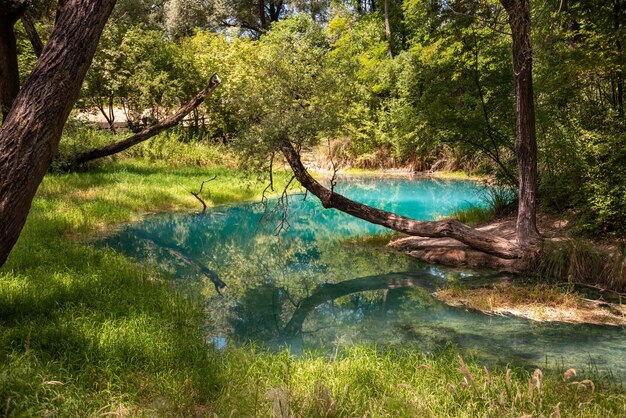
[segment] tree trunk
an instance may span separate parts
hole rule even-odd
[[[319,198],[325,208],[335,208],[351,215],[375,224],[381,225],[396,231],[415,236],[439,238],[447,237],[455,239],[473,248],[498,257],[508,259],[522,258],[523,254],[516,243],[469,227],[455,220],[449,220],[428,222],[416,220],[365,205],[347,198],[324,187],[310,175],[302,163],[299,154],[290,142],[286,140],[281,143],[281,150],[288,162],[297,180],[310,192]]]
[[[267,29],[267,22],[265,12],[265,4],[264,0],[259,0],[259,15],[261,28],[266,30]]]
[[[21,19],[23,26],[35,53],[36,57],[40,57],[43,50],[43,43],[35,27],[34,21],[32,19],[27,13]]]
[[[66,0],[58,3],[56,24],[47,44],[34,69],[19,93],[0,130],[0,266],[4,263],[17,240],[24,225],[34,196],[57,150],[64,125],[74,104],[78,98],[83,80],[91,62],[104,26],[117,0]]]
[[[622,43],[621,45],[622,18],[624,11],[622,0],[614,0],[614,25],[616,40],[617,66],[618,70],[616,71],[617,93],[617,106],[619,116],[624,116],[623,101],[624,79],[623,71],[622,69],[624,64],[623,60]]]
[[[147,140],[161,132],[179,123],[182,119],[203,102],[205,98],[219,86],[221,82],[220,78],[215,73],[211,78],[208,85],[189,102],[179,109],[174,115],[123,140],[103,147],[93,149],[80,153],[75,159],[74,164],[79,165],[95,159],[101,158],[118,153]]]
[[[19,91],[20,87],[16,39],[13,27],[25,10],[25,5],[14,5],[12,2],[0,1],[0,107],[0,111],[2,115],[3,123],[6,119],[8,114]]]
[[[389,15],[389,0],[384,0],[384,14],[385,26],[385,30],[387,45],[387,51],[389,58],[393,58],[392,42],[391,35],[391,31]]]
[[[531,26],[530,4],[529,0],[500,0],[509,16],[509,22],[512,34],[512,49],[513,65],[515,76],[516,100],[517,132],[515,145],[518,163],[519,179],[519,195],[518,214],[516,228],[517,242],[522,248],[531,251],[539,244],[540,238],[536,225],[537,173],[537,151],[533,92],[532,69]]]

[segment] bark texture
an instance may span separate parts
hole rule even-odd
[[[302,163],[299,154],[290,142],[285,140],[281,145],[281,150],[288,162],[297,180],[310,192],[319,198],[325,208],[335,208],[351,215],[375,224],[381,225],[391,229],[408,235],[437,238],[442,238],[446,237],[453,238],[471,247],[481,251],[501,258],[510,259],[522,258],[523,254],[516,243],[469,227],[455,220],[449,220],[428,222],[416,220],[389,212],[371,207],[347,198],[323,186],[310,175]]]
[[[221,83],[220,79],[215,73],[211,78],[208,85],[191,100],[182,107],[173,115],[161,122],[147,128],[121,141],[102,147],[89,150],[79,154],[74,161],[76,165],[115,154],[125,150],[137,144],[145,141],[165,130],[177,124],[194,109],[200,105],[210,93],[214,91]]]
[[[518,215],[516,229],[518,245],[530,251],[538,246],[540,239],[536,224],[537,182],[537,152],[532,73],[531,20],[529,0],[500,0],[507,13],[512,35],[512,54],[515,79],[516,100],[517,130],[515,147],[518,162],[519,182],[519,194]]]
[[[103,28],[115,4],[116,0],[66,0],[59,3],[56,23],[52,34],[33,71],[19,93],[0,130],[0,266],[4,263],[19,236],[28,215],[33,197],[57,150],[63,127],[79,94],[83,79],[90,65]]]

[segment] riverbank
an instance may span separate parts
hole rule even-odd
[[[104,163],[91,172],[48,175],[39,190],[24,231],[7,264],[0,271],[0,409],[3,416],[108,416],[270,416],[280,410],[302,416],[502,416],[566,414],[581,416],[618,416],[626,408],[622,387],[606,377],[588,373],[583,376],[594,381],[594,392],[563,382],[560,372],[544,370],[541,387],[528,391],[533,373],[520,365],[485,370],[481,362],[463,353],[466,368],[459,362],[455,348],[423,354],[414,348],[396,349],[338,346],[334,354],[310,353],[297,357],[286,352],[275,354],[248,345],[230,347],[220,353],[206,341],[201,329],[205,317],[203,297],[181,293],[169,274],[148,263],[140,263],[112,251],[91,245],[85,237],[119,223],[137,220],[145,213],[175,210],[201,210],[201,204],[190,194],[204,179],[219,176],[210,186],[209,205],[259,198],[265,184],[235,170],[218,167],[170,167],[132,159]]]
[[[599,300],[593,300],[586,298],[582,293],[570,292],[546,285],[536,285],[522,286],[504,282],[487,288],[469,289],[454,288],[437,291],[432,295],[450,306],[467,308],[476,310],[486,314],[509,315],[528,319],[539,322],[561,322],[577,324],[588,324],[622,326],[626,326],[626,305]]]

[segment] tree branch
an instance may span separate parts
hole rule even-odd
[[[521,249],[516,243],[469,227],[455,220],[433,221],[429,222],[416,220],[389,212],[371,207],[347,198],[324,187],[310,175],[302,163],[299,154],[288,140],[284,140],[280,146],[281,150],[292,169],[296,178],[306,189],[319,198],[325,208],[334,208],[359,218],[409,235],[436,238],[453,238],[477,250],[505,259],[516,259],[524,257]]]
[[[182,107],[173,115],[159,123],[147,128],[132,136],[121,141],[102,147],[93,149],[80,153],[74,161],[75,166],[92,160],[112,155],[120,152],[147,140],[161,132],[177,124],[188,114],[202,103],[208,95],[214,91],[222,82],[215,72],[211,77],[208,85],[190,101]]]
[[[212,178],[202,181],[201,185],[198,191],[198,192],[191,191],[190,193],[202,204],[203,208],[202,212],[203,214],[206,212],[207,206],[206,202],[200,196],[201,193],[205,184],[216,179],[217,177],[218,176],[213,176]]]
[[[34,23],[31,17],[26,13],[21,17],[21,21],[26,33],[33,48],[33,50],[37,58],[39,58],[43,50],[43,43],[37,31]]]

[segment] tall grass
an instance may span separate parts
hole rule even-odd
[[[205,342],[200,329],[205,318],[201,299],[180,293],[163,274],[148,266],[134,262],[119,254],[76,240],[77,235],[91,234],[112,224],[134,220],[146,211],[200,208],[189,191],[196,190],[201,180],[217,175],[217,180],[211,183],[211,196],[205,196],[209,205],[256,198],[264,188],[261,182],[236,170],[215,167],[206,169],[157,167],[144,161],[126,159],[117,163],[109,163],[86,173],[55,174],[46,176],[35,199],[25,228],[7,263],[0,270],[0,416],[99,416],[103,414],[177,416],[196,415],[198,406],[210,403],[212,394],[221,383],[216,377],[218,369],[212,350]]]
[[[464,359],[452,348],[425,355],[414,349],[385,349],[368,346],[339,348],[331,355],[311,353],[296,357],[285,351],[276,355],[250,347],[228,348],[222,358],[220,380],[226,382],[215,401],[215,411],[219,416],[300,417],[485,417],[557,416],[600,417],[620,416],[624,412],[625,402],[619,386],[613,386],[595,375],[572,377],[565,379],[562,372],[538,372],[517,367],[497,367],[489,370],[471,357]]]
[[[236,168],[236,160],[234,155],[227,146],[203,140],[192,141],[186,140],[185,132],[180,129],[173,128],[113,156],[93,161],[88,164],[89,169],[100,166],[107,160],[117,160],[125,158],[143,159],[152,163],[170,168],[179,167],[202,167],[215,166]],[[89,149],[101,147],[124,139],[132,134],[132,132],[122,132],[114,133],[73,120],[66,125],[60,144],[59,150],[51,167],[52,171],[63,171],[69,168],[73,168],[73,162],[78,154]]]
[[[513,211],[516,201],[516,195],[511,189],[501,188],[487,188],[483,197],[484,205],[473,205],[463,208],[455,209],[448,217],[451,219],[455,219],[470,226],[475,226],[486,223],[492,220],[503,216]]]
[[[552,242],[548,241],[544,245],[536,272],[543,277],[567,282],[588,284],[619,291],[626,291],[626,245],[622,244],[612,248],[604,246],[599,247],[591,242],[586,240],[576,238]]]

